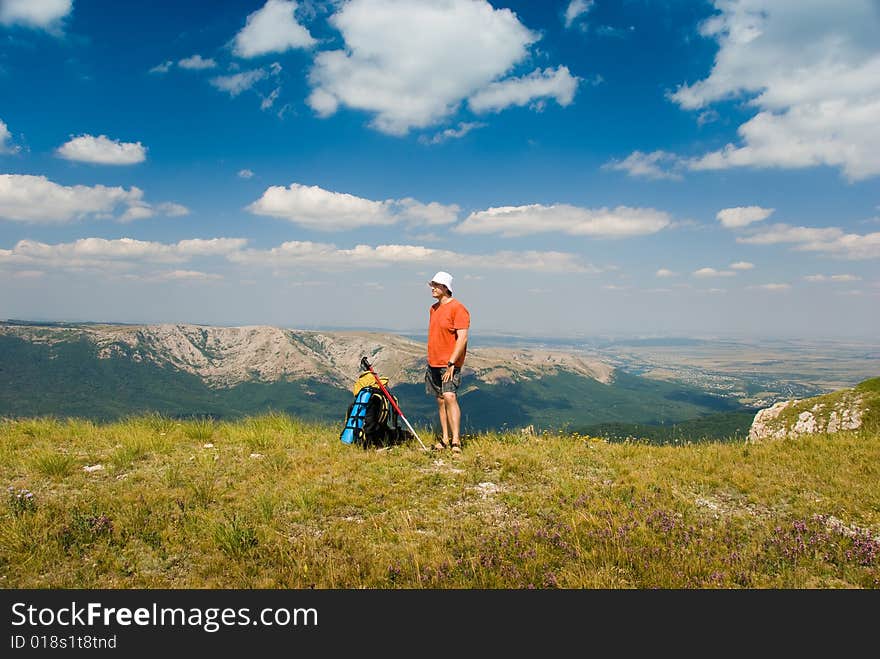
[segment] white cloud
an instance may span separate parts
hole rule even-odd
[[[728,270],[719,270],[709,267],[705,267],[695,271],[692,273],[694,277],[703,278],[726,277],[735,276],[735,272]]]
[[[138,220],[147,219],[153,217],[158,213],[170,217],[176,217],[188,215],[190,211],[185,206],[171,202],[166,202],[159,204],[155,207],[143,201],[139,201],[131,205],[118,219],[119,222],[125,223]]]
[[[571,0],[566,9],[564,19],[565,28],[570,28],[577,19],[590,11],[594,3],[593,0]]]
[[[266,110],[272,107],[274,103],[277,99],[280,94],[281,88],[277,86],[269,95],[261,98],[261,110]]]
[[[530,251],[517,252],[505,251],[488,254],[466,254],[411,245],[358,245],[350,249],[340,249],[331,244],[302,241],[292,241],[268,250],[251,249],[230,253],[229,257],[231,261],[253,267],[278,267],[316,266],[337,271],[343,269],[355,269],[367,267],[385,267],[403,264],[420,264],[429,265],[440,262],[456,262],[460,267],[483,268],[496,270],[520,270],[532,272],[548,272],[595,273],[600,271],[595,266],[582,264],[578,255],[569,253]]]
[[[571,75],[567,67],[561,66],[555,69],[536,70],[526,76],[518,78],[511,78],[498,82],[494,82],[477,92],[468,99],[468,105],[475,113],[498,112],[512,105],[523,106],[537,99],[548,97],[553,98],[563,107],[571,104],[578,85],[579,78]]]
[[[70,269],[92,268],[118,270],[123,269],[127,270],[146,263],[183,263],[193,258],[206,256],[227,257],[232,253],[241,251],[246,245],[247,240],[227,238],[184,240],[174,244],[168,244],[124,238],[111,240],[93,237],[80,239],[70,243],[49,244],[30,240],[19,241],[12,250],[0,250],[0,265],[4,262],[49,268]]]
[[[127,190],[121,187],[93,186],[63,186],[53,182],[43,176],[0,174],[0,218],[8,220],[26,222],[65,223],[81,218],[107,216],[119,206],[131,206],[140,204],[143,192],[135,186]]]
[[[676,276],[675,272],[665,268],[661,268],[656,271],[655,276],[659,278],[666,278]]]
[[[209,82],[215,87],[220,90],[228,93],[234,98],[244,91],[248,90],[259,81],[267,77],[267,72],[262,69],[256,69],[225,76],[219,76],[212,78]]]
[[[768,209],[757,206],[750,206],[746,207],[736,207],[723,209],[716,214],[716,217],[725,228],[739,228],[744,227],[755,222],[762,221],[771,215],[775,209]]]
[[[880,232],[865,234],[848,234],[836,227],[816,228],[791,226],[783,224],[777,224],[747,236],[738,237],[737,242],[749,244],[764,245],[787,243],[794,244],[796,250],[819,252],[854,260],[880,258]]]
[[[447,141],[451,139],[458,139],[463,137],[473,130],[479,128],[483,127],[487,124],[479,122],[461,122],[456,129],[450,128],[442,131],[431,137],[423,136],[419,136],[419,142],[426,144],[439,144]]]
[[[127,209],[118,219],[118,221],[125,223],[137,220],[147,219],[155,215],[154,209],[148,204],[142,203],[144,204],[134,204]]]
[[[733,263],[728,266],[733,270],[750,270],[755,267],[753,263],[742,261],[737,262]]]
[[[547,206],[535,204],[523,206],[491,208],[470,214],[454,231],[467,234],[499,234],[508,238],[546,232],[561,232],[569,235],[614,238],[653,234],[670,225],[671,221],[667,213],[649,208],[633,208],[622,206],[611,209],[607,208],[589,209],[563,204]]]
[[[254,172],[249,169],[244,168],[246,169],[242,169],[236,174],[241,178],[245,179],[249,179],[254,176]]]
[[[124,222],[151,217],[157,213],[172,216],[188,215],[189,211],[185,206],[171,202],[160,203],[154,208],[143,200],[143,191],[136,187],[131,188],[98,186],[64,186],[51,181],[44,176],[0,174],[0,219],[29,223],[61,224],[83,219],[110,219],[122,208],[122,213],[116,217],[117,221]]]
[[[715,0],[718,13],[700,26],[703,35],[717,40],[719,47],[710,76],[693,84],[683,84],[670,97],[683,108],[699,110],[714,102],[743,97],[759,112],[737,129],[741,141],[687,162],[694,170],[723,169],[739,166],[797,168],[825,165],[840,168],[849,180],[861,180],[880,174],[880,77],[880,41],[877,37],[877,4],[871,0],[854,0],[844,3],[804,2],[800,0]]]
[[[0,154],[6,154],[18,152],[19,147],[11,144],[11,134],[6,124],[0,119]]]
[[[157,210],[162,214],[171,217],[176,217],[188,215],[190,211],[188,208],[180,204],[172,202],[164,202],[157,205]]]
[[[629,176],[653,179],[668,179],[677,180],[682,178],[680,174],[663,168],[660,164],[667,163],[673,168],[679,167],[680,159],[673,154],[660,150],[646,153],[636,150],[622,161],[613,160],[603,165],[603,169],[626,171]]]
[[[436,202],[425,204],[411,198],[405,198],[391,203],[396,216],[402,220],[411,224],[435,226],[451,224],[457,221],[460,208],[457,204],[443,205]]]
[[[248,15],[245,27],[234,37],[233,54],[243,58],[251,58],[275,52],[280,53],[293,48],[311,48],[316,42],[307,29],[298,23],[295,17],[295,13],[298,6],[297,2],[284,0],[268,0],[262,8]]]
[[[0,24],[9,25],[17,24],[35,28],[40,28],[52,31],[58,28],[61,21],[73,10],[73,0],[0,0]]]
[[[804,277],[805,280],[819,282],[829,281],[834,282],[849,282],[860,281],[862,277],[848,274],[841,274],[828,276],[821,274],[814,275],[808,275]]]
[[[306,186],[293,182],[288,188],[281,186],[272,186],[266,189],[259,199],[245,208],[255,214],[281,218],[308,228],[328,231],[348,229],[364,226],[387,225],[393,224],[394,220],[386,203],[365,199],[348,194],[328,191],[316,186]]]
[[[201,70],[215,68],[217,65],[213,58],[203,59],[200,54],[196,54],[191,57],[179,60],[177,65],[181,68],[193,70]]]
[[[149,69],[149,73],[158,74],[163,74],[168,72],[173,65],[173,61],[167,60],[166,61]]]
[[[57,154],[65,159],[75,161],[109,165],[128,165],[143,162],[146,158],[146,148],[139,142],[133,143],[110,139],[104,135],[96,137],[89,135],[82,135],[70,140],[57,149]]]
[[[526,28],[510,9],[494,9],[486,0],[419,0],[403,3],[386,0],[352,0],[342,5],[329,21],[343,36],[346,48],[318,53],[309,77],[313,90],[307,102],[319,116],[330,116],[342,105],[374,114],[371,126],[387,134],[406,135],[411,128],[422,128],[438,123],[455,112],[462,101],[499,79],[527,57],[529,46],[541,37]]]
[[[459,209],[457,205],[445,206],[435,202],[424,204],[413,199],[377,201],[366,199],[345,193],[333,192],[318,187],[292,183],[289,187],[273,186],[266,189],[261,197],[245,208],[255,214],[281,218],[310,229],[332,231],[351,229],[366,226],[387,226],[403,221],[415,224],[437,225],[455,222]]]

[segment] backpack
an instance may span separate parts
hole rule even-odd
[[[410,438],[410,433],[399,425],[399,415],[378,386],[372,385],[358,388],[353,402],[348,407],[345,424],[340,436],[342,443],[355,444],[365,449],[372,447],[382,448],[401,443]],[[396,404],[398,399],[389,392]]]

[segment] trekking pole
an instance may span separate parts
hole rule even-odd
[[[391,395],[383,385],[379,377],[375,372],[365,356],[363,355],[360,363],[362,370],[368,370],[374,377],[384,395],[394,408],[398,415],[401,417],[408,428],[414,435],[421,445],[423,450],[428,450],[427,448],[411,425],[408,421]]]

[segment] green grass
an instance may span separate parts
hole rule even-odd
[[[0,486],[6,488],[6,502],[0,502],[0,576],[4,588],[581,588],[880,588],[880,433],[865,430],[758,444],[725,441],[656,445],[643,441],[610,442],[576,433],[483,433],[466,436],[461,457],[422,452],[417,442],[381,451],[365,451],[338,441],[339,428],[274,413],[233,422],[165,419],[154,414],[110,423],[39,418],[0,421]],[[427,443],[431,432],[417,429]]]

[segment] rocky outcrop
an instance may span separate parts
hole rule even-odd
[[[357,331],[322,332],[284,329],[269,326],[217,327],[183,324],[137,325],[26,325],[0,324],[0,334],[11,334],[34,342],[50,344],[84,339],[96,345],[100,359],[125,358],[140,362],[146,361],[198,375],[211,387],[229,387],[248,381],[310,380],[349,388],[360,371],[360,358],[366,355],[378,372],[394,383],[419,383],[423,381],[425,365],[425,344],[399,335]],[[546,350],[489,348],[469,348],[466,369],[476,380],[491,384],[528,380],[568,371],[609,384],[613,378],[614,368],[585,354]]]
[[[805,399],[780,402],[757,413],[750,428],[749,435],[750,442],[790,438],[796,438],[803,435],[824,433],[831,434],[846,430],[855,430],[861,428],[867,419],[874,419],[880,412],[880,392],[877,391],[880,378],[865,381],[851,389],[845,389],[820,396]]]

